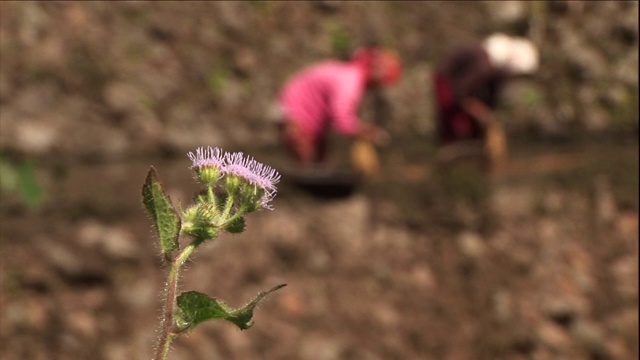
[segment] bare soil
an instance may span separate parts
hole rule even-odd
[[[225,235],[202,249],[184,274],[182,290],[199,290],[238,306],[257,293],[279,283],[289,284],[256,310],[254,327],[242,332],[229,323],[210,322],[175,343],[170,359],[634,359],[638,357],[638,255],[638,145],[584,144],[551,148],[544,146],[513,147],[507,174],[490,179],[471,166],[441,168],[424,161],[417,144],[407,141],[402,151],[396,148],[383,153],[384,173],[379,178],[369,179],[349,197],[326,199],[311,196],[283,179],[273,212],[263,211],[249,217],[247,231],[239,236]],[[17,198],[3,198],[1,213],[1,359],[149,359],[152,353],[164,275],[150,222],[140,204],[140,188],[149,165],[154,164],[174,201],[185,204],[197,189],[186,156],[175,159],[134,159],[127,163],[72,163],[56,178],[48,165],[40,169],[48,180],[47,205],[35,213],[24,209]],[[254,150],[261,161],[283,164],[277,149]]]

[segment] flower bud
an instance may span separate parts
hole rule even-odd
[[[280,174],[274,169],[256,161],[251,157],[243,158],[242,152],[240,152],[225,155],[225,163],[224,172],[226,177],[225,182],[225,186],[230,193],[237,197],[238,206],[249,212],[262,208],[269,209],[273,209],[269,202],[275,197],[277,189],[275,185],[280,181]]]
[[[188,157],[192,160],[193,164],[190,168],[195,171],[199,181],[208,187],[213,187],[218,181],[223,174],[224,160],[224,155],[221,149],[209,147],[206,148],[200,147],[196,149],[196,153],[190,152],[188,153]]]

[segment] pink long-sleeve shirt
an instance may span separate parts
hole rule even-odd
[[[355,135],[360,129],[360,120],[357,115],[357,111],[365,91],[366,83],[366,68],[356,62],[344,62],[332,60],[327,60],[308,67],[292,77],[285,85],[279,96],[279,103],[284,113],[289,120],[297,123],[305,132],[314,137],[322,134],[326,129],[330,128],[344,135]]]

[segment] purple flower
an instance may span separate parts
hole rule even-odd
[[[188,156],[192,161],[193,163],[190,169],[198,169],[204,167],[212,167],[218,169],[220,169],[225,166],[224,161],[225,155],[220,148],[213,148],[209,146],[205,149],[204,147],[200,147],[196,149],[196,153],[190,152],[189,151]]]
[[[260,200],[260,206],[266,209],[273,209],[268,203],[275,197],[277,189],[275,185],[280,181],[280,174],[274,169],[269,166],[263,164],[250,157],[244,158],[242,152],[228,153],[225,156],[225,165],[223,169],[223,173],[228,176],[235,176],[243,179],[247,182],[255,187],[260,188],[264,192]]]
[[[269,166],[263,164],[250,157],[244,158],[242,151],[225,155],[226,164],[223,171],[225,174],[229,174],[241,177],[253,185],[257,186],[267,191],[275,191],[276,189],[275,184],[279,183],[280,177],[278,172]]]

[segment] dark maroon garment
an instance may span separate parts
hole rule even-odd
[[[481,45],[456,48],[444,58],[438,67],[434,78],[438,116],[438,133],[440,141],[444,143],[465,139],[478,139],[484,137],[484,129],[475,118],[462,109],[461,102],[465,98],[474,97],[487,105],[491,110],[496,108],[499,92],[503,85],[506,75],[502,70],[492,66],[487,53]]]

